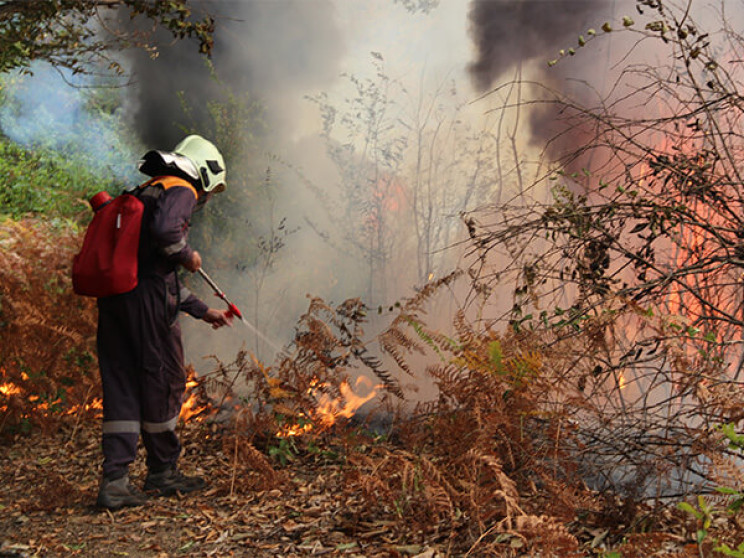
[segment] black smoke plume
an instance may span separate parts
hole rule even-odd
[[[331,82],[339,73],[338,63],[343,52],[341,35],[333,18],[333,6],[331,0],[265,2],[261,0],[223,1],[202,0],[193,2],[195,17],[206,11],[215,18],[215,40],[211,62],[200,55],[196,43],[188,41],[173,41],[167,33],[162,33],[156,59],[138,51],[130,60],[130,69],[136,85],[133,92],[131,121],[145,146],[166,149],[172,147],[183,135],[183,126],[206,127],[210,118],[208,104],[218,99],[226,87],[234,95],[251,94],[266,110],[267,126],[277,137],[288,130],[303,98],[295,92]]]
[[[474,85],[480,91],[488,89],[501,76],[516,65],[538,59],[545,61],[556,56],[557,51],[569,45],[575,46],[577,37],[589,27],[597,26],[597,16],[614,3],[610,0],[473,0],[469,14],[471,38],[476,48],[476,60],[468,66]]]
[[[514,78],[516,69],[529,67],[531,78],[556,91],[566,91],[571,87],[567,78],[588,77],[595,81],[601,74],[601,58],[596,49],[591,53],[583,53],[580,61],[565,59],[550,68],[548,61],[559,57],[559,51],[574,48],[578,51],[577,38],[591,28],[600,28],[603,22],[613,19],[616,6],[615,0],[472,0],[469,15],[469,34],[475,48],[474,60],[467,66],[474,87],[482,92]],[[531,110],[529,123],[533,144],[544,145],[546,141],[562,136],[559,141],[553,141],[550,151],[555,154],[577,143],[578,138],[568,138],[556,108],[547,106]]]

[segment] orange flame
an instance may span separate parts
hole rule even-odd
[[[94,410],[99,411],[103,409],[103,403],[101,398],[95,398],[89,403],[85,403],[81,405],[75,405],[69,408],[66,413],[68,415],[73,415],[77,414],[81,412],[86,412]]]
[[[339,418],[352,418],[362,405],[375,398],[380,385],[374,385],[369,378],[362,376],[355,381],[354,389],[346,379],[339,385],[340,397],[334,398],[320,390],[328,384],[322,384],[315,380],[311,382],[311,387],[307,392],[317,399],[317,406],[310,414],[300,413],[296,422],[292,424],[284,425],[275,435],[279,437],[285,437],[298,436],[313,431],[317,426],[321,431],[333,426]],[[365,389],[370,390],[364,395],[357,394],[359,391]]]
[[[19,387],[12,383],[5,383],[0,385],[0,394],[1,394],[7,397],[14,395],[19,394],[21,390]]]
[[[198,406],[199,399],[197,392],[192,389],[199,385],[198,381],[191,379],[186,384],[186,391],[189,395],[186,401],[182,405],[181,410],[178,418],[183,421],[187,421],[192,418],[202,413],[207,408],[204,406]]]
[[[303,413],[298,414],[298,423],[283,425],[281,429],[275,434],[276,437],[281,438],[300,436],[313,430],[313,422]]]
[[[343,381],[339,387],[341,393],[341,397],[333,399],[323,392],[319,399],[315,414],[318,421],[323,427],[327,428],[333,425],[339,417],[347,418],[351,418],[360,407],[376,396],[377,390],[380,386],[373,386],[371,382],[368,378],[361,376],[355,381],[355,388],[359,388],[361,384],[365,384],[370,391],[364,396],[357,395],[347,381]]]

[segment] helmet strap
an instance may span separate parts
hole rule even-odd
[[[195,211],[199,211],[203,208],[212,196],[212,192],[206,192],[202,190],[201,191],[196,203]]]
[[[206,192],[207,191],[209,190],[210,180],[208,173],[207,168],[201,166],[200,171],[203,188]]]

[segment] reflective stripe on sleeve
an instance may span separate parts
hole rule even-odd
[[[178,242],[170,245],[163,248],[163,252],[168,256],[175,254],[181,251],[187,244],[186,238],[184,237]]]
[[[174,431],[177,425],[178,415],[166,422],[158,423],[143,421],[142,426],[142,430],[152,434],[157,433],[161,433],[170,431]]]
[[[183,301],[187,299],[191,294],[191,291],[187,288],[182,286],[179,292],[179,300]]]
[[[139,421],[113,420],[103,422],[103,434],[132,433],[139,434],[141,425]]]

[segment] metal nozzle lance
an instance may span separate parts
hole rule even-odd
[[[199,268],[198,271],[200,274],[213,290],[216,296],[223,300],[228,305],[228,313],[236,317],[254,332],[258,336],[278,352],[282,350],[277,344],[273,342],[262,333],[252,324],[244,318],[241,312],[234,303],[231,302],[217,285],[207,274],[203,269]]]
[[[199,268],[198,271],[201,275],[214,291],[215,295],[222,299],[227,305],[229,314],[233,315],[242,321],[245,321],[242,314],[235,304],[228,300],[226,296],[213,280],[211,279],[203,269]]]

